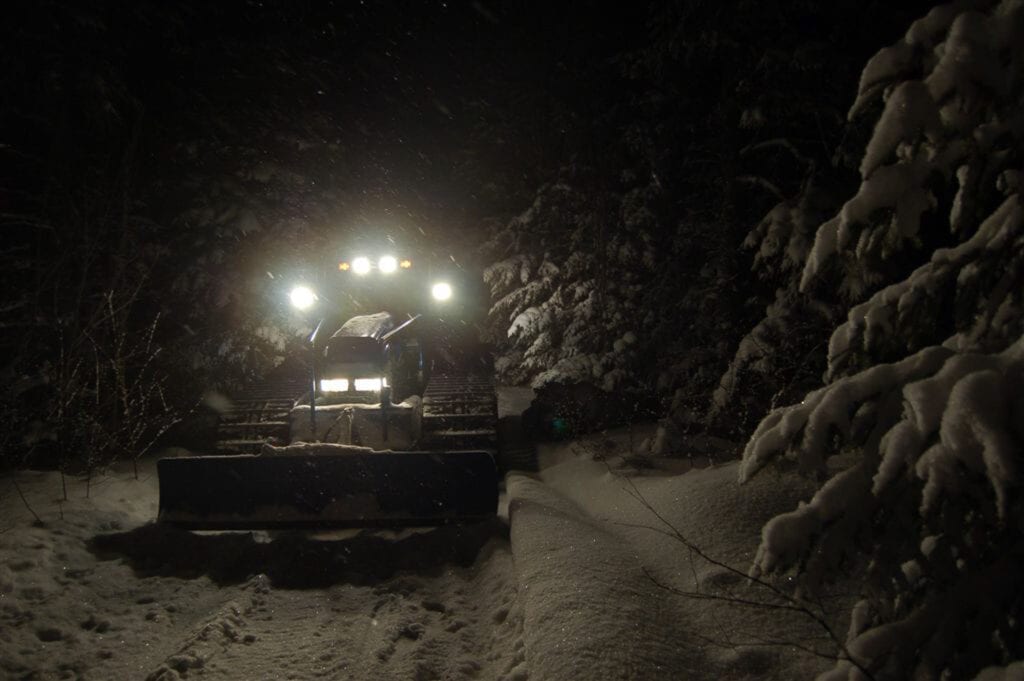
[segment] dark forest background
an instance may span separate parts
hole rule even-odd
[[[819,182],[814,209],[826,215],[857,180],[842,142],[867,133],[846,123],[845,113],[865,59],[904,30],[930,3],[737,1],[634,4],[599,10],[592,3],[426,3],[412,7],[392,2],[22,3],[3,31],[0,218],[5,236],[2,257],[4,459],[18,458],[37,445],[56,446],[62,456],[102,449],[112,456],[136,452],[210,388],[230,390],[264,373],[293,350],[304,324],[286,308],[284,293],[296,277],[315,278],[356,236],[381,232],[419,254],[453,259],[475,276],[486,269],[497,307],[480,325],[501,354],[498,364],[506,381],[587,380],[608,391],[638,391],[734,434],[748,429],[779,390],[820,374],[823,350],[751,387],[722,419],[710,399],[740,339],[774,297],[772,283],[753,278],[744,238],[771,206]],[[553,281],[580,289],[547,314],[542,342],[523,318],[519,335],[507,335],[512,322]],[[821,341],[827,329],[819,323],[798,346]]]

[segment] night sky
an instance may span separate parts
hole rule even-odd
[[[717,7],[704,3],[646,6],[642,3],[598,11],[590,3],[284,3],[231,2],[158,4],[91,3],[87,6],[41,3],[21,7],[18,20],[5,27],[6,129],[31,150],[72,156],[58,165],[94,162],[79,155],[112,153],[111,143],[134,145],[133,188],[146,194],[147,213],[166,225],[195,199],[196,185],[249,175],[266,162],[299,176],[290,196],[267,187],[240,188],[268,202],[260,210],[264,228],[279,229],[281,221],[303,219],[317,236],[378,228],[412,237],[420,229],[429,233],[428,247],[448,248],[462,229],[479,230],[482,220],[522,211],[535,187],[577,155],[601,148],[622,121],[601,120],[631,101],[641,100],[651,78],[674,81],[672,74],[655,73],[627,82],[628,56],[676,29],[669,22],[692,22],[698,32],[720,31],[735,20],[735,38],[773,47],[776,39],[761,33],[751,6]],[[836,31],[828,14],[794,6],[768,9],[797,36]],[[733,66],[713,59],[685,86],[687,98],[719,100],[716,79]],[[864,39],[859,54],[842,55],[846,90],[862,58],[890,37],[883,26]],[[14,171],[12,182],[46,182],[38,167]],[[856,13],[862,32],[873,8]]]
[[[465,225],[499,209],[510,209],[485,193],[496,177],[518,189],[536,182],[544,162],[559,154],[558,141],[571,133],[546,114],[554,107],[599,96],[596,85],[574,75],[579,68],[601,69],[612,53],[635,41],[641,10],[603,14],[567,5],[541,10],[529,3],[501,3],[493,9],[479,3],[275,3],[233,2],[165,5],[99,3],[80,9],[54,4],[32,5],[8,30],[8,131],[33,125],[26,109],[36,105],[59,113],[64,141],[87,146],[91,135],[112,133],[111,127],[138,124],[145,139],[147,180],[159,183],[168,171],[228,172],[267,159],[303,176],[315,201],[318,191],[339,192],[344,204],[330,207],[339,224],[393,220],[406,230],[414,224],[427,229]]]

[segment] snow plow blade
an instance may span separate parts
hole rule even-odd
[[[498,480],[494,457],[486,451],[433,452],[392,452],[211,456],[159,459],[159,522],[194,530],[240,530],[249,529],[428,526],[484,519],[497,514]]]

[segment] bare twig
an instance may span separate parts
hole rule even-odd
[[[834,662],[838,659],[833,652],[826,652],[802,643],[789,639],[777,641],[756,636],[743,631],[743,636],[749,636],[751,640],[739,640],[733,637],[738,632],[719,627],[713,637],[693,630],[686,630],[686,634],[708,645],[727,650],[733,650],[738,647],[784,647],[793,648],[814,656]],[[823,640],[828,640],[826,636]]]
[[[755,151],[773,148],[780,148],[786,150],[792,155],[794,159],[807,166],[814,166],[814,161],[798,150],[789,139],[783,138],[774,138],[754,144],[748,146],[740,150],[740,155],[745,155]]]
[[[785,605],[762,603],[729,597],[712,596],[705,594],[684,592],[664,585],[652,578],[656,585],[679,595],[694,598],[705,598],[711,600],[729,600],[738,604],[772,609],[793,611],[807,617],[820,627],[830,640],[842,654],[839,658],[848,661],[869,680],[875,679],[870,671],[851,654],[844,641],[832,628],[825,618],[824,614],[815,611],[807,602],[791,595],[770,582],[749,574],[710,556],[691,541],[646,499],[629,477],[619,476],[630,487],[625,491],[631,496],[662,525],[662,528],[633,525],[657,532],[678,541],[690,551],[712,565],[723,569],[770,593],[782,601]]]
[[[804,356],[794,371],[788,383],[773,395],[769,409],[775,409],[777,406],[777,400],[783,395],[788,392],[799,378],[804,367],[810,358],[823,344],[821,341],[812,347]]]
[[[785,201],[786,197],[778,186],[765,178],[758,176],[747,175],[736,177],[736,181],[755,185],[764,188],[781,201]]]
[[[644,566],[643,570],[648,579],[657,586],[676,595],[696,600],[705,600],[722,601],[734,604],[769,610],[783,610],[803,613],[803,608],[788,604],[775,604],[763,601],[757,601],[730,596],[718,595],[696,591],[688,591],[682,590],[660,581]]]
[[[13,485],[25,507],[35,519],[35,523],[40,526],[46,525],[45,524],[37,513],[36,513],[27,500],[16,478],[16,474],[12,474],[11,479]]]

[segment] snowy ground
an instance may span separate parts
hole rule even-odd
[[[0,485],[0,678],[25,679],[342,679],[809,678],[830,664],[799,648],[827,650],[821,630],[804,615],[777,608],[778,602],[725,568],[696,557],[680,542],[654,530],[667,528],[637,495],[708,555],[745,571],[752,557],[761,523],[811,491],[797,480],[766,475],[739,489],[735,463],[708,467],[705,459],[683,474],[629,467],[629,430],[543,448],[541,475],[509,475],[506,516],[480,526],[394,533],[268,534],[261,533],[193,534],[153,526],[157,500],[153,461],[144,461],[138,482],[127,469],[112,471],[86,494],[82,481],[71,482],[68,502],[58,503],[60,483],[55,473],[21,472],[16,480],[44,525],[37,526],[8,477]]]
[[[46,526],[37,528],[8,479],[0,505],[5,524],[0,535],[0,678],[167,679],[202,677],[215,679],[524,678],[521,617],[516,614],[514,574],[505,523],[422,532],[320,535],[192,534],[152,526],[156,508],[155,467],[149,461],[139,482],[126,471],[114,471],[84,499],[84,485],[74,483],[59,518],[59,479],[53,473],[20,473],[19,484]]]

